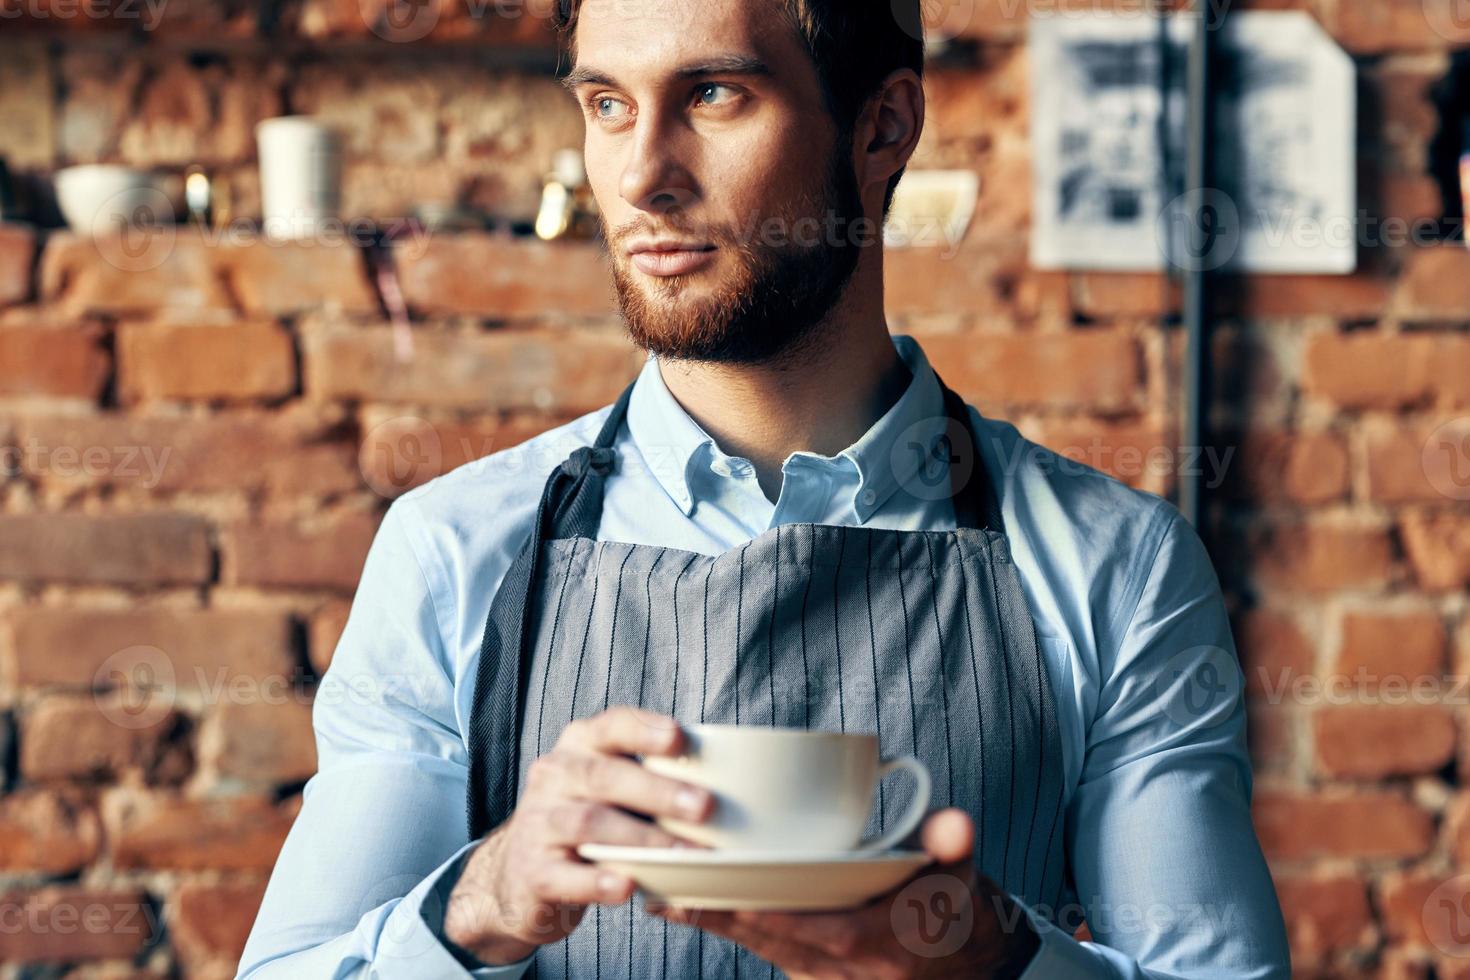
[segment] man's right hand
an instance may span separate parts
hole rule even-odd
[[[632,896],[635,885],[628,877],[585,862],[575,852],[580,843],[593,843],[668,848],[686,843],[634,814],[699,822],[707,818],[715,802],[708,790],[651,773],[630,757],[634,755],[677,756],[684,748],[684,734],[674,719],[631,707],[618,707],[569,724],[552,750],[529,764],[524,792],[510,818],[489,833],[472,852],[449,899],[444,922],[445,937],[489,965],[508,964],[524,958],[540,946],[562,939],[574,930],[590,904],[620,904]]]

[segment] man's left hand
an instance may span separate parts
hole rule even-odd
[[[1014,978],[1021,974],[1040,943],[1026,916],[995,883],[973,870],[974,827],[966,811],[952,808],[930,815],[921,832],[922,845],[935,863],[898,888],[854,910],[832,913],[718,912],[649,905],[650,913],[730,939],[781,969],[792,980],[839,978]]]

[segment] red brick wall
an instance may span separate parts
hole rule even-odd
[[[415,359],[400,364],[360,251],[350,245],[282,246],[241,234],[217,241],[183,231],[140,256],[14,225],[0,228],[0,753],[0,888],[37,926],[0,929],[0,961],[75,960],[72,976],[229,976],[313,760],[309,708],[313,681],[327,665],[378,518],[394,493],[611,400],[639,362],[617,326],[605,273],[594,248],[446,234],[398,246],[398,261],[415,318]],[[1369,246],[1354,277],[1277,277],[1221,283],[1216,340],[1220,449],[1234,453],[1210,516],[1250,683],[1259,829],[1276,874],[1303,976],[1470,976],[1470,962],[1444,945],[1435,889],[1470,868],[1470,759],[1462,678],[1470,665],[1470,486],[1438,445],[1446,422],[1470,427],[1470,251],[1452,245]],[[251,125],[279,111],[323,112],[352,127],[349,213],[398,217],[416,200],[469,200],[509,214],[527,211],[551,149],[577,142],[580,123],[542,71],[504,66],[549,49],[524,18],[484,27],[446,7],[433,35],[448,46],[375,46],[353,3],[287,2],[276,30],[288,39],[336,37],[337,50],[254,44],[253,5],[176,1],[144,44],[103,44],[134,26],[77,17],[49,21],[33,15],[0,23],[0,149],[30,182],[65,164],[105,159],[166,168],[197,160],[235,176],[243,214],[254,209]],[[930,124],[916,166],[973,166],[983,179],[978,218],[959,250],[891,252],[889,303],[894,328],[920,336],[946,378],[986,413],[1013,419],[1029,436],[1153,492],[1171,493],[1176,465],[1177,289],[1160,277],[1032,272],[1025,261],[1030,206],[1023,5],[981,0],[960,47],[932,68]],[[1368,220],[1425,218],[1440,208],[1426,153],[1438,124],[1428,98],[1459,38],[1433,0],[1325,0],[1311,8],[1356,57],[1362,78],[1361,203]],[[171,673],[178,690],[141,703],[118,687]],[[65,924],[89,914],[104,925],[79,932]],[[1392,696],[1406,679],[1428,694]]]

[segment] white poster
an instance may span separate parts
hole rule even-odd
[[[1352,61],[1308,14],[1299,12],[1232,13],[1214,40],[1212,186],[1201,197],[1184,196],[1186,69],[1189,39],[1196,26],[1189,14],[1069,13],[1032,18],[1030,39],[1035,215],[1031,246],[1032,264],[1041,268],[1157,270],[1170,266],[1285,273],[1350,273],[1356,266],[1355,79]],[[1192,223],[1203,237],[1190,241]]]

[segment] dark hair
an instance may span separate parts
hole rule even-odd
[[[923,78],[924,47],[920,0],[768,0],[782,8],[815,65],[828,109],[840,133],[850,136],[862,110],[892,72],[908,67]],[[554,22],[571,50],[575,51],[574,35],[582,0],[556,0]],[[884,198],[884,215],[888,210],[896,187],[903,174],[902,169],[890,179]]]

